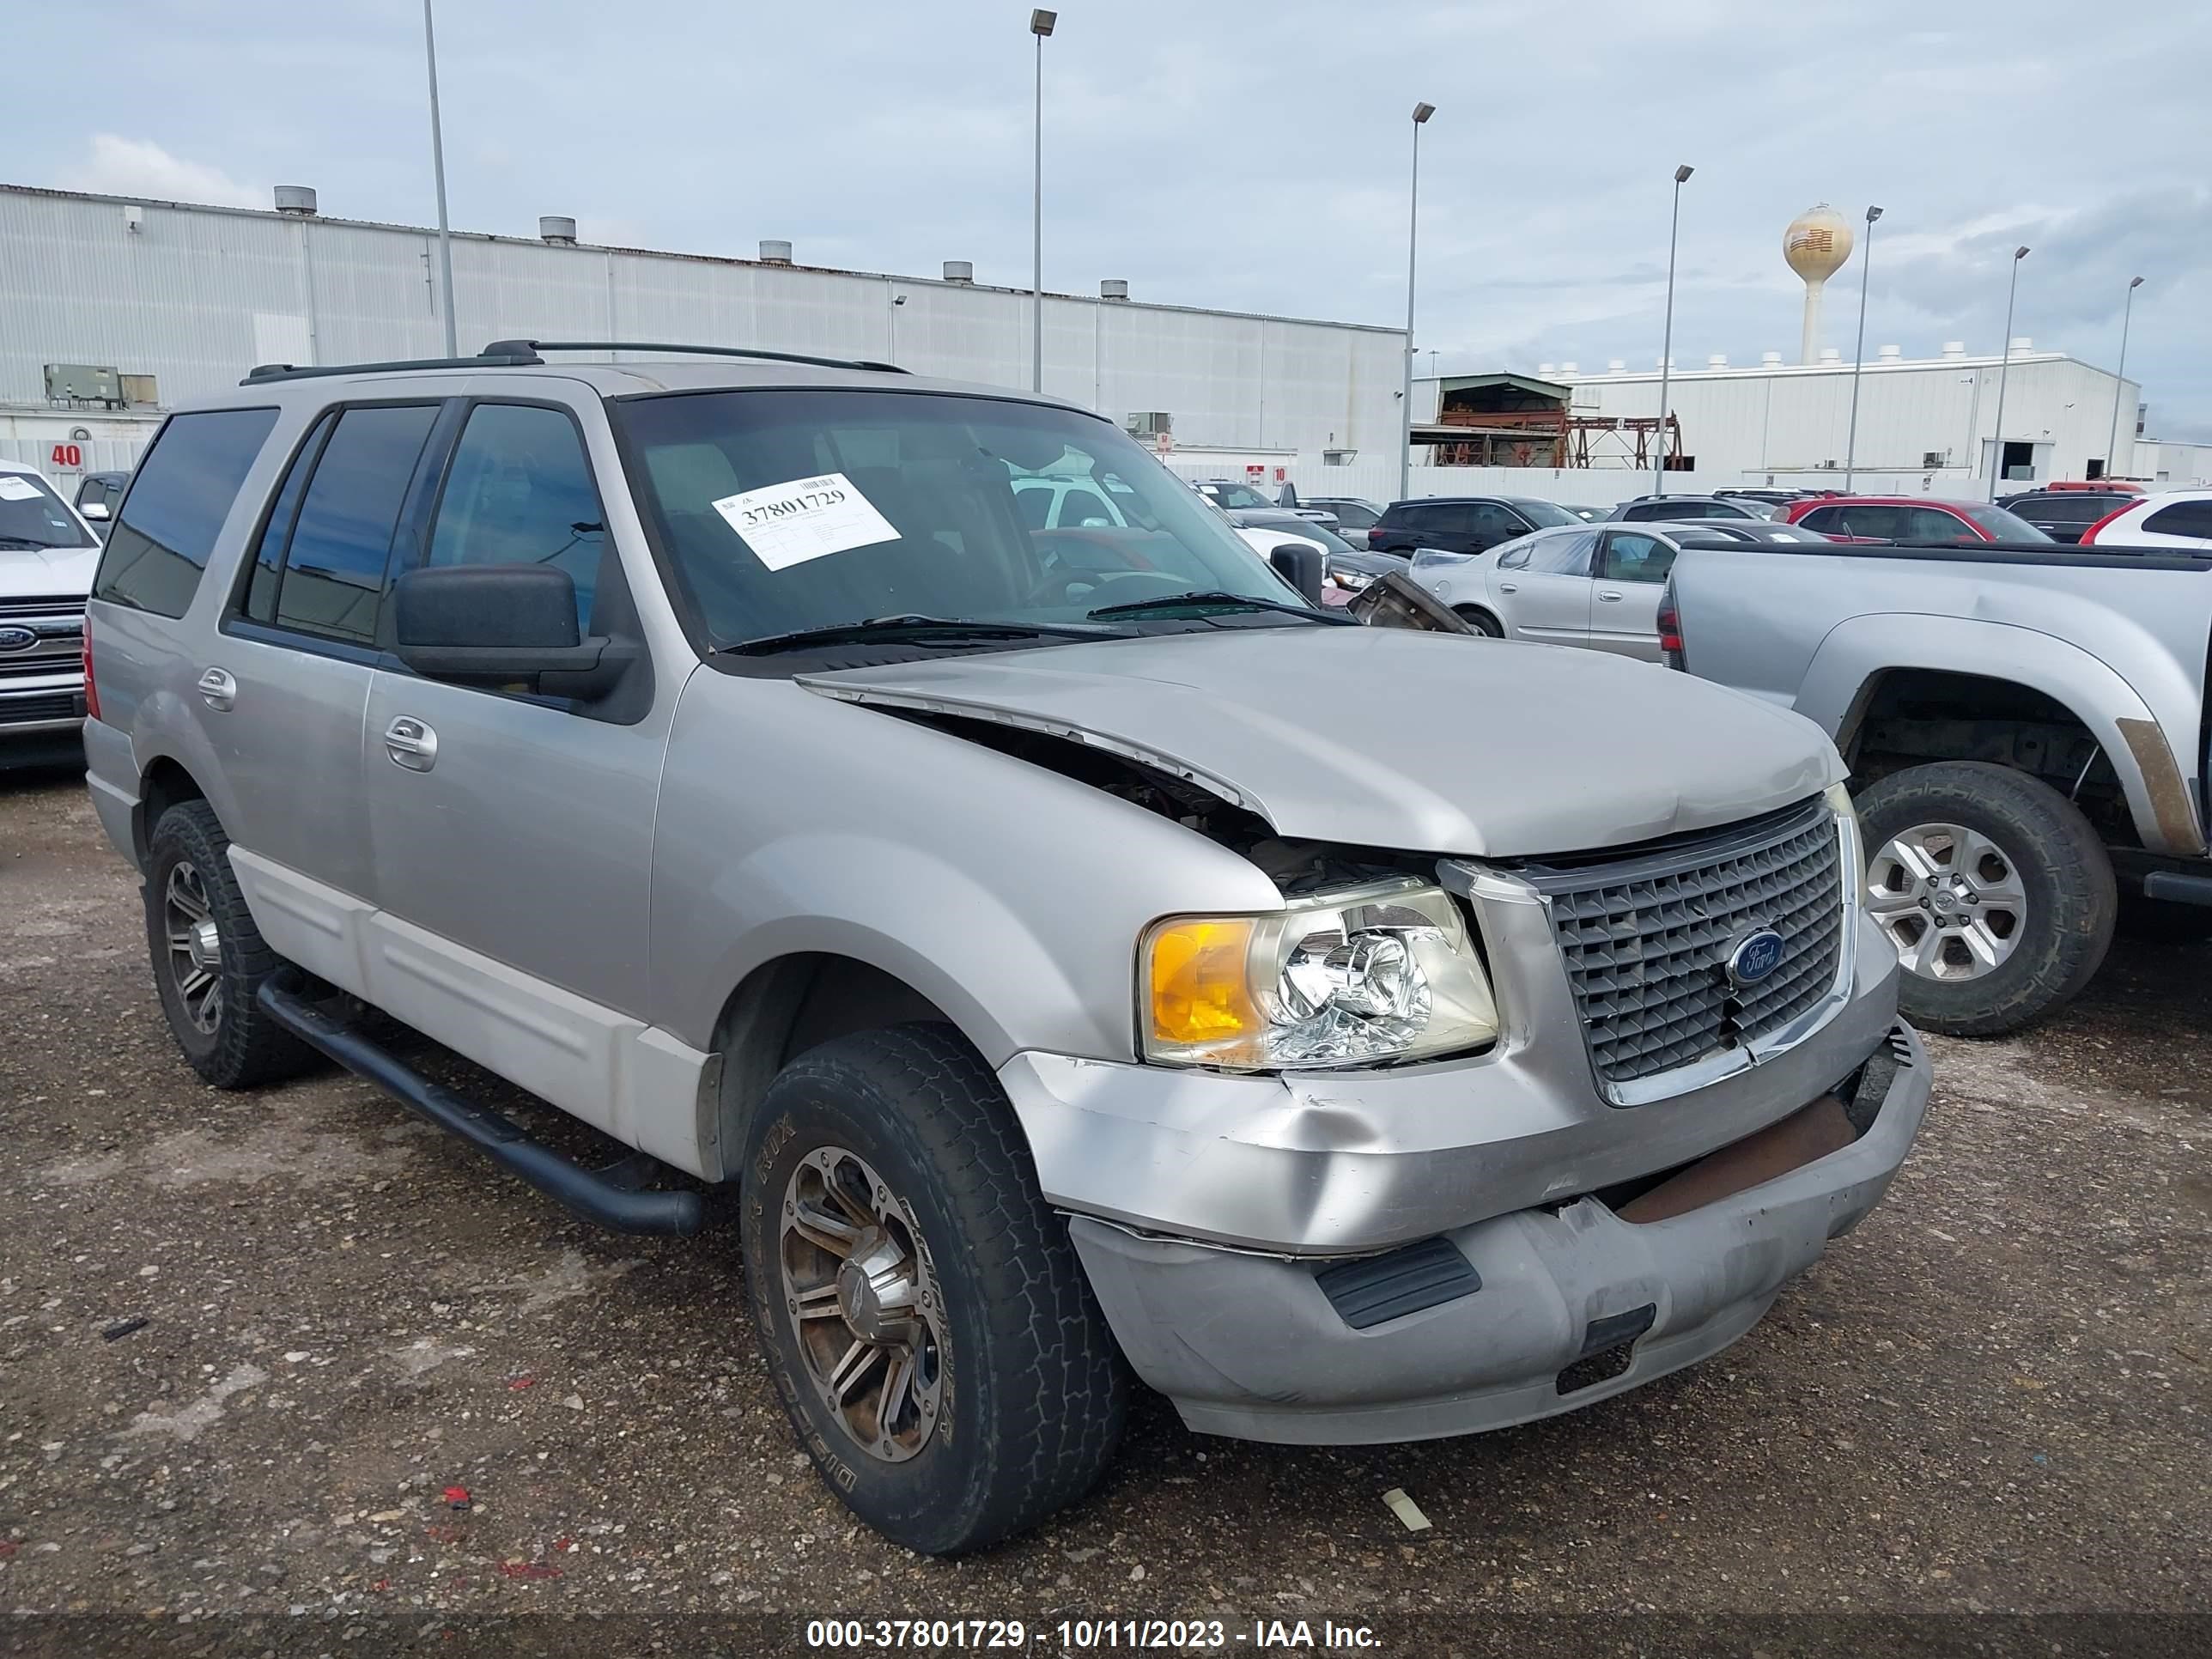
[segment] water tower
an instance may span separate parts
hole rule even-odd
[[[1850,222],[1829,205],[1823,203],[1806,210],[1791,222],[1784,236],[1784,259],[1806,284],[1800,362],[1809,365],[1817,362],[1821,299],[1826,282],[1847,262],[1854,246],[1854,234]]]

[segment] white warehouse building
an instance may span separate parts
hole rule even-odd
[[[437,357],[444,352],[434,230],[321,216],[311,189],[278,187],[279,210],[258,210],[0,185],[0,457],[35,462],[70,486],[82,471],[130,466],[166,406],[235,383],[256,363],[321,364]],[[787,243],[763,242],[755,260],[583,245],[572,220],[544,218],[539,240],[456,232],[451,237],[459,345],[465,356],[500,337],[717,344],[897,363],[919,374],[1025,388],[1030,382],[1032,298],[1027,290],[977,284],[963,261],[928,279],[803,266]],[[1185,476],[1292,479],[1311,494],[1396,482],[1403,331],[1154,304],[1127,298],[1127,283],[1106,281],[1097,298],[1047,293],[1042,302],[1042,388],[1132,426]]]

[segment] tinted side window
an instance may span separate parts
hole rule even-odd
[[[605,540],[602,509],[575,424],[566,412],[546,407],[487,404],[472,410],[453,456],[433,532],[428,562],[431,565],[534,563],[565,570],[574,583],[580,632],[587,633]]]
[[[284,562],[285,548],[299,512],[301,495],[319,451],[337,416],[327,412],[318,421],[297,452],[257,540],[249,589],[243,612],[251,619],[264,623],[273,622],[278,585]]]
[[[2185,501],[2173,504],[2153,512],[2141,526],[2145,532],[2212,538],[2212,501]]]
[[[1843,533],[1841,521],[1841,509],[1834,507],[1822,507],[1810,510],[1796,521],[1799,526],[1812,532],[1826,534]]]
[[[343,410],[307,488],[289,544],[274,616],[277,624],[360,644],[373,642],[391,542],[406,490],[437,412],[436,405],[356,407]]]
[[[1902,540],[1939,543],[1967,542],[1979,540],[1969,526],[1947,513],[1933,508],[1891,509],[1902,522],[1894,532]]]
[[[240,486],[277,418],[274,409],[214,410],[173,416],[141,462],[100,561],[93,593],[99,599],[173,617],[184,615]]]
[[[1470,522],[1470,533],[1493,542],[1505,540],[1526,533],[1529,527],[1516,514],[1504,507],[1492,503],[1481,503],[1467,509]]]

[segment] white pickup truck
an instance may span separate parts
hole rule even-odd
[[[100,546],[86,523],[35,468],[0,460],[0,768],[67,758],[77,742],[85,712],[81,640],[87,599]]]
[[[2084,986],[2104,959],[2123,898],[2162,903],[2160,921],[2181,930],[2212,932],[2212,858],[2208,858],[2206,676],[2212,623],[2212,551],[2012,545],[1830,545],[1686,549],[1674,564],[1660,615],[1661,642],[1672,665],[1809,716],[1830,733],[1847,761],[1870,855],[1866,902],[1905,969],[1900,1004],[1916,1025],[1957,1035],[1993,1035],[2020,1028],[2063,1004]]]

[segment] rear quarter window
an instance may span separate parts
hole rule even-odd
[[[2152,513],[2140,526],[2146,532],[2212,539],[2212,501],[2184,501],[2165,507]]]
[[[173,416],[140,463],[100,562],[92,594],[96,599],[175,618],[187,610],[229,512],[278,416],[276,409],[239,409]]]

